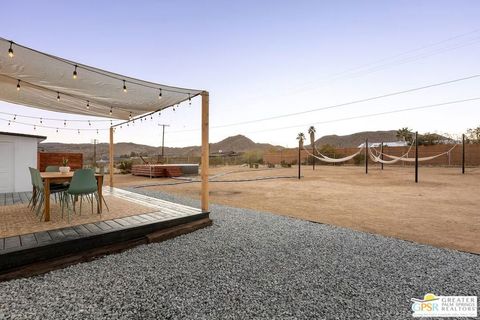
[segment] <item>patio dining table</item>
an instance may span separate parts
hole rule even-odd
[[[69,181],[72,179],[74,172],[63,173],[59,172],[40,172],[41,176],[43,180],[44,186],[45,200],[44,213],[45,221],[50,221],[50,183],[55,182],[62,182]],[[99,199],[101,200],[97,202],[97,212],[100,213],[102,212],[102,194],[103,178],[103,174],[94,174],[97,181]]]

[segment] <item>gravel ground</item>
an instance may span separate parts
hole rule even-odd
[[[411,319],[410,297],[421,298],[427,292],[443,295],[480,295],[480,256],[432,247],[331,226],[242,209],[213,205],[212,212],[214,226],[161,243],[146,245],[119,254],[107,256],[92,262],[77,265],[36,277],[0,283],[0,319],[228,319]],[[196,201],[183,199],[158,192],[142,191],[146,194],[197,206]]]

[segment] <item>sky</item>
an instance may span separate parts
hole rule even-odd
[[[480,74],[480,1],[168,1],[18,1],[3,2],[0,36],[41,51],[118,73],[167,85],[208,90],[210,94],[210,141],[216,142],[233,135],[242,134],[257,142],[293,147],[299,132],[307,133],[308,126],[315,125],[317,137],[332,134],[343,135],[363,131],[392,130],[405,127],[422,132],[460,134],[469,128],[480,126],[480,100],[387,114],[391,111],[480,97],[480,77],[436,87],[361,103],[311,112],[307,111]],[[175,111],[168,109],[160,117],[117,131],[115,141],[132,142],[157,146],[161,144],[161,124],[167,124],[165,142],[167,146],[200,145],[200,97],[193,99],[192,107],[185,104]],[[19,125],[7,126],[6,122],[0,120],[0,130],[45,135],[48,142],[88,143],[95,139],[108,142],[107,131],[84,133],[65,132]],[[72,115],[63,115],[1,102],[0,111],[42,117],[79,119],[83,117]],[[283,115],[303,112],[302,114],[262,121],[251,121]]]

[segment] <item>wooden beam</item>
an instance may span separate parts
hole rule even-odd
[[[209,208],[209,185],[208,181],[209,159],[209,94],[206,90],[201,93],[202,99],[202,141],[201,164],[201,206],[202,212],[208,212]]]
[[[110,131],[109,150],[109,180],[110,187],[113,187],[114,185],[113,181],[114,169],[114,140],[113,136],[114,132],[114,128],[112,127],[110,127]]]

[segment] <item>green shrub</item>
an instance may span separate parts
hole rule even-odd
[[[362,153],[361,153],[357,155],[352,159],[354,160],[354,164],[357,165],[364,164],[365,162],[365,155]]]
[[[132,161],[130,160],[125,160],[127,161],[123,161],[118,164],[117,168],[120,169],[122,174],[124,174],[131,173],[132,165]]]

